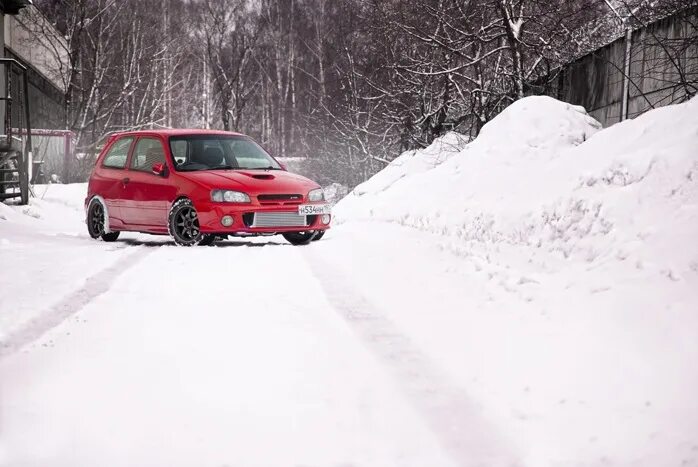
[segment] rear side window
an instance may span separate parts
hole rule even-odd
[[[130,147],[133,141],[133,137],[127,137],[120,139],[113,144],[104,158],[102,166],[104,167],[121,169],[125,168],[126,163]]]
[[[136,145],[132,156],[130,168],[136,170],[150,172],[154,164],[159,163],[165,163],[165,158],[163,145],[159,139],[147,137],[144,137],[139,139]]]

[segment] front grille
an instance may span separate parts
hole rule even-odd
[[[294,212],[257,212],[254,216],[254,220],[251,227],[261,228],[278,227],[305,227],[308,225],[306,216],[302,216]]]
[[[262,204],[276,204],[286,202],[301,202],[303,197],[299,194],[262,194],[257,196],[258,200]]]

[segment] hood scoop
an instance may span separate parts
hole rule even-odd
[[[261,172],[241,172],[239,173],[243,174],[248,177],[259,180],[272,180],[276,177],[275,176],[267,172],[259,173]]]

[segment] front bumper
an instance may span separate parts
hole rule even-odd
[[[287,213],[297,213],[298,209],[296,205],[276,206],[264,206],[249,204],[227,204],[207,203],[195,204],[202,233],[211,234],[247,234],[251,235],[258,234],[269,234],[289,232],[296,232],[310,230],[326,230],[330,228],[331,216],[326,225],[320,215],[307,216],[308,223],[304,226],[290,226],[254,227],[254,214],[262,212]],[[232,216],[234,222],[229,226],[224,226],[221,221],[224,216]]]

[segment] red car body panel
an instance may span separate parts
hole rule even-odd
[[[173,202],[185,197],[192,201],[197,212],[202,234],[258,234],[292,232],[302,230],[326,230],[330,226],[320,223],[320,216],[315,216],[311,224],[305,228],[291,227],[256,228],[245,224],[243,214],[263,211],[296,212],[300,204],[325,204],[325,201],[313,203],[306,199],[310,190],[321,188],[318,184],[302,176],[282,170],[226,170],[176,171],[168,139],[173,136],[207,135],[244,136],[238,133],[210,130],[165,130],[126,132],[112,135],[106,143],[97,160],[89,181],[85,207],[96,196],[101,197],[106,205],[110,231],[135,231],[156,234],[168,234],[168,215]],[[165,176],[130,168],[134,149],[139,138],[155,138],[161,141],[165,155]],[[111,168],[103,166],[104,157],[116,143],[126,138],[133,138],[124,168]],[[243,204],[212,202],[210,193],[212,189],[225,189],[245,192],[252,202]],[[300,199],[276,201],[260,200],[258,195],[278,195],[283,194],[300,194]],[[225,227],[220,223],[223,215],[232,215],[234,220],[231,226]]]

